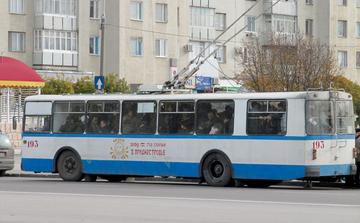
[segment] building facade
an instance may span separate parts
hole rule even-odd
[[[346,77],[360,84],[360,0],[338,0],[334,1],[314,0],[304,0],[299,2],[299,26],[300,32],[317,39],[333,48],[338,60],[339,65],[342,69],[342,74]]]
[[[299,32],[318,39],[334,48],[345,76],[360,83],[359,71],[360,67],[360,0],[339,0],[335,1],[317,0],[226,0],[85,0],[4,0],[0,9],[0,39],[0,54],[17,58],[36,69],[44,77],[63,77],[72,79],[88,75],[100,74],[101,38],[100,27],[102,15],[105,19],[104,58],[104,74],[113,73],[127,80],[134,88],[141,84],[161,84],[169,80],[203,50],[202,59],[214,50],[218,49],[214,56],[204,63],[198,74],[227,80],[241,71],[240,60],[246,57],[247,51],[243,43],[256,37],[267,38],[266,33],[291,37]],[[225,30],[241,15],[247,12],[241,19],[214,43],[215,38]],[[236,36],[224,45],[222,44],[232,36]]]

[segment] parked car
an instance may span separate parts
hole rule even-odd
[[[0,176],[4,176],[6,171],[14,168],[14,151],[12,147],[11,143],[8,137],[0,132]]]

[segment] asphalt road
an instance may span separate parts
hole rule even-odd
[[[346,222],[360,223],[360,189],[324,188],[314,188],[310,190],[306,190],[299,186],[277,186],[266,189],[238,188],[215,188],[204,185],[169,183],[110,183],[103,181],[94,183],[86,182],[74,183],[64,182],[56,178],[30,178],[4,177],[0,180],[0,223],[7,223],[27,222],[34,223],[65,222],[69,223],[76,222],[210,222],[274,222],[278,223],[305,222],[347,223]]]

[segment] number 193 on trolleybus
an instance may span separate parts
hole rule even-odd
[[[205,180],[207,184],[215,186],[226,186],[237,180],[249,186],[266,186],[285,180],[348,176],[356,173],[354,141],[354,118],[352,98],[350,94],[339,91],[309,91],[303,92],[252,93],[228,94],[170,94],[148,95],[39,95],[26,98],[23,127],[22,170],[26,171],[56,173],[65,181],[81,181],[85,175],[115,181],[125,180],[129,176],[172,176],[180,178],[197,178]]]

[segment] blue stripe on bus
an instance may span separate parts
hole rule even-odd
[[[25,137],[55,137],[68,138],[66,137],[73,138],[122,138],[139,139],[137,138],[156,139],[216,139],[221,140],[225,139],[230,140],[290,140],[294,141],[311,140],[332,140],[351,139],[355,139],[355,136],[352,134],[343,135],[327,136],[271,136],[252,136],[226,135],[228,136],[220,135],[131,135],[111,134],[105,135],[107,134],[53,134],[31,133],[23,133],[22,136]]]
[[[143,161],[126,161],[104,160],[82,160],[84,173],[93,174],[118,174],[140,176],[165,176],[188,177],[200,177],[200,163],[174,162],[165,162]],[[264,164],[233,164],[233,177],[239,179],[253,179],[276,180],[286,180],[297,179],[305,177],[306,171],[306,165],[286,165]],[[52,159],[22,158],[22,170],[26,171],[41,172],[54,172],[54,165]],[[320,176],[349,175],[351,170],[351,164],[343,164],[341,165],[318,165],[320,168]]]

